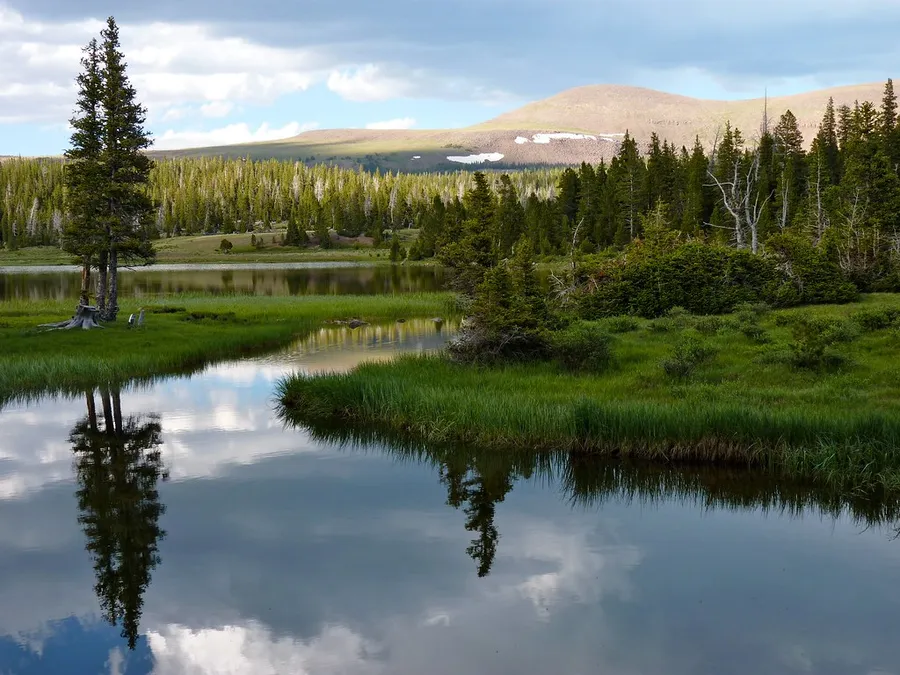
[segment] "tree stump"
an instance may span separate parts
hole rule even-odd
[[[98,316],[99,312],[98,307],[79,304],[76,308],[74,317],[66,321],[48,324],[42,324],[40,327],[52,329],[76,329],[78,328],[86,330],[103,327],[98,322]]]

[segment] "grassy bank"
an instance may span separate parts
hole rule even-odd
[[[389,248],[375,248],[365,241],[357,241],[333,235],[334,247],[325,249],[312,245],[303,248],[281,246],[277,241],[285,235],[284,229],[252,235],[262,243],[262,247],[252,246],[250,233],[221,235],[183,236],[157,240],[154,244],[158,263],[173,264],[208,263],[269,263],[336,262],[389,263]],[[0,249],[0,266],[71,265],[74,259],[57,247],[25,247],[14,251]],[[408,247],[418,234],[418,230],[409,229],[398,232],[398,237],[404,246]],[[225,253],[218,249],[224,237],[234,245],[230,252]]]
[[[896,358],[900,343],[898,327],[862,328],[851,318],[886,308],[900,309],[899,296],[868,296],[859,304],[774,311],[758,319],[758,329],[749,330],[735,316],[711,320],[688,317],[650,321],[604,321],[613,335],[614,363],[607,372],[597,375],[569,374],[549,362],[484,369],[450,363],[440,357],[402,358],[390,364],[367,364],[346,375],[288,379],[281,384],[281,401],[294,421],[340,420],[405,435],[420,441],[474,443],[499,448],[559,449],[661,460],[733,463],[762,466],[785,474],[848,488],[900,488],[900,366]],[[844,319],[844,327],[858,331],[853,340],[835,347],[845,361],[831,369],[813,370],[796,366],[792,348],[797,318]],[[713,354],[687,378],[672,377],[662,366],[686,332],[699,337]]]
[[[38,324],[60,321],[72,314],[71,302],[0,302],[0,405],[15,399],[24,399],[49,392],[72,392],[101,383],[189,371],[215,361],[276,348],[313,329],[326,320],[356,318],[371,322],[446,314],[451,295],[436,293],[386,296],[311,296],[289,297],[183,295],[142,302],[147,311],[145,327],[139,330],[126,328],[127,315],[138,310],[137,300],[123,299],[119,320],[101,330],[48,331],[37,328]]]

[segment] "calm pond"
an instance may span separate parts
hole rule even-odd
[[[363,360],[441,347],[455,326],[421,320],[356,329],[327,328],[273,355],[212,366],[194,376],[165,379],[151,385],[13,405],[0,412],[0,673],[233,674],[411,675],[616,673],[634,675],[815,673],[900,674],[900,545],[893,509],[883,504],[849,503],[739,472],[677,471],[599,462],[584,458],[497,455],[488,448],[409,448],[376,439],[342,440],[341,430],[284,428],[273,395],[279,377],[293,371],[344,370]]]
[[[433,291],[441,289],[448,278],[448,270],[439,266],[368,265],[364,264],[323,262],[323,263],[220,265],[158,265],[122,270],[119,278],[120,296],[137,296],[185,293],[280,295],[339,294],[377,294],[398,292]],[[74,267],[51,267],[0,267],[0,300],[25,299],[29,300],[64,299],[77,299],[80,291],[80,271]]]

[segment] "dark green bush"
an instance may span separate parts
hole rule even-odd
[[[690,377],[694,372],[697,366],[711,358],[715,353],[714,349],[704,342],[699,335],[688,332],[680,336],[676,343],[671,357],[660,364],[668,376],[675,378],[684,379]]]
[[[687,242],[670,251],[658,252],[651,255],[636,255],[605,262],[593,276],[594,281],[580,299],[580,311],[585,318],[629,314],[650,318],[660,316],[673,307],[682,307],[694,314],[719,314],[729,312],[739,303],[758,301],[766,297],[769,288],[777,285],[778,273],[773,262],[762,256],[722,246],[712,246],[698,242]]]
[[[634,331],[640,326],[638,322],[633,316],[618,316],[611,319],[607,322],[608,329],[613,333],[624,333]]]
[[[856,300],[859,292],[833,260],[825,247],[817,247],[803,239],[788,235],[779,235],[766,244],[768,253],[755,255],[747,251],[693,241],[670,248],[649,248],[633,245],[619,258],[593,260],[590,268],[583,273],[582,293],[578,298],[579,312],[584,319],[629,314],[652,318],[661,316],[674,307],[682,307],[693,314],[724,314],[744,303],[767,303],[780,307],[809,303],[842,303]]]
[[[734,312],[739,320],[746,322],[757,320],[768,314],[771,310],[771,306],[765,302],[759,302],[749,303],[740,303],[734,308]]]
[[[835,345],[851,343],[858,335],[855,325],[849,322],[835,319],[800,317],[792,326],[793,341],[790,345],[791,353],[791,364],[797,369],[822,370],[838,368],[847,362],[847,356],[836,350]]]
[[[703,317],[698,317],[694,324],[696,330],[705,335],[711,335],[716,333],[726,324],[720,316],[705,316]]]
[[[675,306],[666,311],[665,316],[669,321],[672,327],[680,329],[687,327],[691,324],[692,315],[686,308],[679,306]]]
[[[873,331],[888,328],[900,322],[900,309],[896,308],[883,308],[881,309],[872,309],[864,310],[854,313],[851,318],[865,331]]]
[[[766,243],[767,249],[777,261],[785,277],[781,287],[776,293],[776,304],[783,306],[798,304],[844,303],[858,300],[859,290],[845,275],[835,260],[831,259],[829,252],[825,246],[816,246],[807,238],[791,234],[779,234],[769,238]]]
[[[602,372],[609,368],[613,360],[612,345],[612,336],[599,325],[580,322],[554,333],[551,340],[551,347],[554,360],[562,367],[570,371]]]
[[[742,303],[735,308],[734,317],[734,327],[745,336],[754,341],[760,343],[765,343],[770,340],[769,335],[761,325],[759,320],[772,309],[767,303],[761,302],[756,303]]]

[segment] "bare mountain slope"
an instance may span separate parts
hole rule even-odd
[[[836,106],[867,100],[881,102],[883,83],[871,83],[815,91],[789,96],[733,101],[722,101],[698,99],[642,88],[612,85],[596,85],[574,88],[549,98],[531,103],[471,129],[527,129],[544,130],[555,127],[594,133],[605,133],[627,131],[643,142],[654,132],[679,146],[692,144],[697,134],[704,143],[710,143],[727,120],[742,131],[747,139],[757,135],[766,109],[773,125],[788,108],[796,116],[808,146],[812,140],[821,121],[829,97],[833,97]]]
[[[728,120],[750,140],[757,137],[766,107],[772,126],[788,108],[796,115],[808,147],[816,132],[829,97],[833,97],[836,106],[867,100],[880,103],[883,84],[872,83],[821,90],[791,96],[735,101],[702,100],[643,88],[614,85],[597,85],[574,88],[468,128],[443,130],[379,130],[342,129],[311,131],[281,141],[157,152],[157,156],[217,156],[292,159],[309,163],[324,162],[390,170],[451,170],[469,166],[510,167],[594,163],[613,157],[626,130],[644,146],[653,132],[677,146],[691,146],[697,135],[708,148]]]

